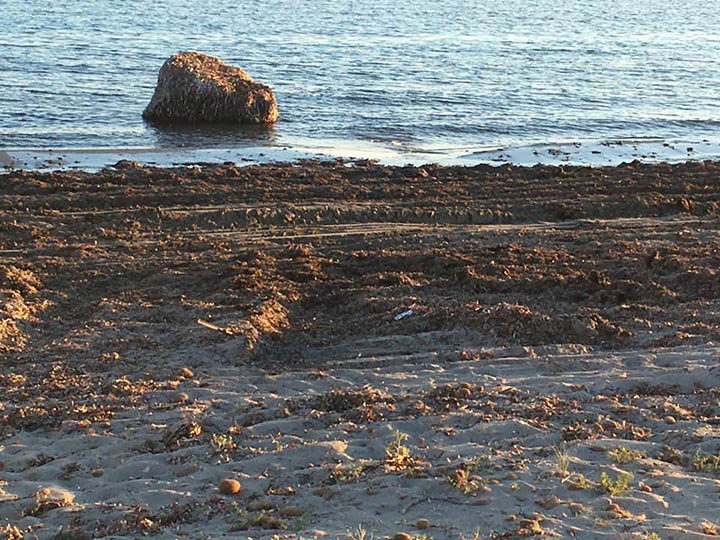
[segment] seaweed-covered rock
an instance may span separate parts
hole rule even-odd
[[[174,123],[201,123],[206,122],[217,123],[224,122],[258,124],[274,123],[278,117],[277,103],[271,88],[254,80],[242,69],[226,64],[218,58],[195,52],[181,52],[170,57],[161,67],[156,88],[153,97],[143,113],[144,118],[151,121]]]

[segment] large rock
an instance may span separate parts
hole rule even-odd
[[[271,88],[253,80],[244,70],[229,65],[214,57],[195,52],[181,52],[170,57],[161,67],[156,88],[153,97],[143,113],[145,119],[158,122],[181,123],[224,122],[262,124],[275,122],[278,117],[277,103]]]

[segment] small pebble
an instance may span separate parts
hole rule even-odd
[[[302,516],[305,512],[303,508],[296,506],[285,506],[279,510],[280,515],[287,517],[298,517]]]
[[[186,367],[182,367],[179,371],[178,376],[181,377],[188,379],[193,379],[194,375],[193,371]]]
[[[197,465],[191,464],[189,465],[181,466],[175,473],[177,477],[183,477],[188,476],[198,471],[201,468]]]
[[[267,499],[261,498],[262,499],[257,499],[250,502],[247,507],[249,511],[263,511],[272,510],[276,508],[275,504],[271,501]]]
[[[408,534],[403,532],[398,532],[393,536],[393,540],[413,540],[411,535]]]
[[[263,528],[270,529],[280,529],[288,527],[283,521],[276,517],[271,515],[264,514],[260,516],[256,519],[255,524]]]
[[[66,529],[64,526],[55,538],[71,538],[74,540],[91,540],[91,535],[79,528],[72,528]],[[14,538],[14,536],[7,535],[6,538]]]
[[[587,508],[584,505],[580,503],[571,502],[569,503],[568,504],[568,508],[572,511],[574,515],[580,515],[588,512]]]
[[[104,469],[100,468],[99,468],[91,471],[91,475],[94,477],[100,477],[104,475]]]
[[[179,402],[181,403],[189,401],[189,396],[187,393],[181,392],[175,397],[175,402]]]
[[[676,423],[676,419],[673,416],[669,415],[664,418],[665,423],[670,424],[674,424]]]
[[[220,492],[226,495],[230,495],[239,493],[241,489],[241,484],[237,480],[231,479],[225,479],[220,482],[219,486]]]
[[[427,529],[430,527],[430,522],[428,519],[422,518],[424,519],[419,519],[416,523],[415,527],[418,529],[422,530]]]
[[[327,500],[335,496],[339,493],[339,490],[335,490],[327,487],[318,487],[313,490],[313,494],[317,496],[321,497]]]
[[[544,508],[549,510],[554,508],[559,505],[565,502],[555,495],[551,495],[543,499],[536,500],[536,504]]]

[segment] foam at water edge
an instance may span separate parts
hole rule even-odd
[[[436,163],[446,165],[511,164],[532,166],[536,164],[610,166],[635,160],[647,162],[678,162],[690,160],[720,159],[720,142],[705,140],[701,142],[667,141],[660,139],[642,139],[541,144],[495,148],[411,148],[360,141],[319,141],[297,139],[291,145],[279,147],[250,147],[222,149],[163,148],[77,149],[10,149],[0,152],[0,166],[5,169],[48,170],[76,169],[94,171],[110,166],[120,160],[131,160],[145,164],[167,167],[185,164],[234,162],[240,165],[247,164],[296,161],[302,159],[374,159],[389,165]]]

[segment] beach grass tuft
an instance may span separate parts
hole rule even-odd
[[[623,446],[612,450],[608,451],[607,456],[614,462],[620,464],[627,464],[633,461],[647,457],[647,452],[643,451],[633,450]]]
[[[607,473],[603,472],[600,477],[600,487],[607,493],[612,496],[619,495],[629,490],[634,477],[632,473],[622,473],[618,475],[616,479],[613,480]]]
[[[716,473],[720,472],[720,456],[716,455],[703,454],[699,449],[693,456],[692,465],[694,470],[696,471],[708,473]]]

